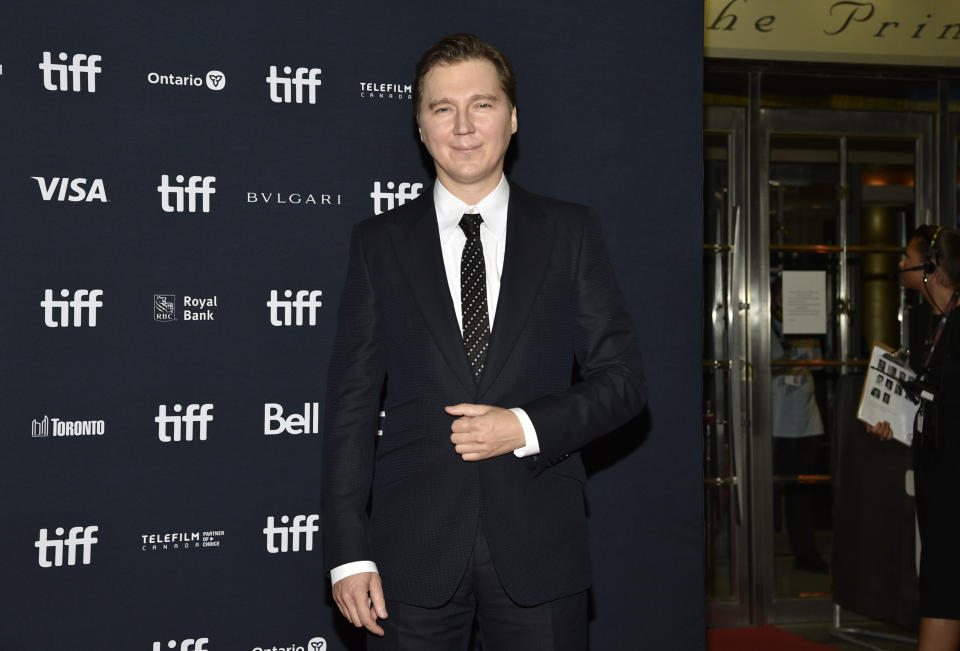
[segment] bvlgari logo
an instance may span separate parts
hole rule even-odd
[[[246,200],[247,204],[269,205],[308,206],[320,207],[325,206],[342,206],[342,194],[311,191],[301,192],[275,192],[246,192]]]

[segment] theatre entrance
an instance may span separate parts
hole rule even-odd
[[[903,342],[907,298],[898,281],[897,265],[908,235],[919,223],[954,223],[955,217],[940,218],[956,208],[955,183],[952,206],[940,211],[938,166],[949,160],[956,178],[956,138],[938,155],[937,116],[933,112],[780,108],[751,100],[744,106],[706,106],[704,145],[704,289],[703,436],[708,625],[723,626],[827,620],[834,616],[834,577],[830,570],[836,531],[845,524],[834,519],[838,437],[854,423],[859,389],[873,342],[881,341],[897,349]],[[800,313],[798,287],[805,293],[804,321],[782,319],[786,301],[793,316]]]

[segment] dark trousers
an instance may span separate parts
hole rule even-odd
[[[484,535],[479,530],[471,558],[461,583],[452,599],[440,608],[424,608],[389,600],[389,585],[384,586],[387,597],[388,619],[378,621],[385,631],[383,639],[370,633],[367,637],[367,651],[467,651],[478,647],[484,651],[587,651],[587,591],[535,606],[520,606],[511,601],[502,587],[494,567]]]
[[[813,523],[815,512],[814,486],[788,482],[783,488],[785,501],[787,525],[791,549],[796,558],[806,560],[820,558],[815,544]],[[822,440],[822,435],[797,438],[774,438],[774,470],[777,475],[814,474],[817,468],[816,463],[817,447]]]

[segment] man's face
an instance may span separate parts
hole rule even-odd
[[[424,75],[422,98],[418,113],[420,137],[435,162],[438,180],[451,192],[486,193],[493,190],[500,181],[505,154],[512,134],[517,131],[516,109],[511,106],[500,85],[494,65],[485,59],[471,59],[459,63],[435,66]]]

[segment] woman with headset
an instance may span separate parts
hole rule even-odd
[[[921,558],[919,584],[921,625],[919,651],[956,651],[960,646],[960,334],[960,310],[956,309],[960,295],[960,233],[951,228],[937,228],[931,237],[928,256],[922,259],[922,243],[913,238],[901,266],[904,286],[913,287],[917,278],[906,274],[920,274],[919,287],[929,307],[929,317],[925,324],[914,321],[920,332],[911,332],[911,364],[927,390],[916,417],[913,444],[917,511],[921,542]],[[885,439],[893,436],[889,424],[882,422],[867,428],[870,433]]]

